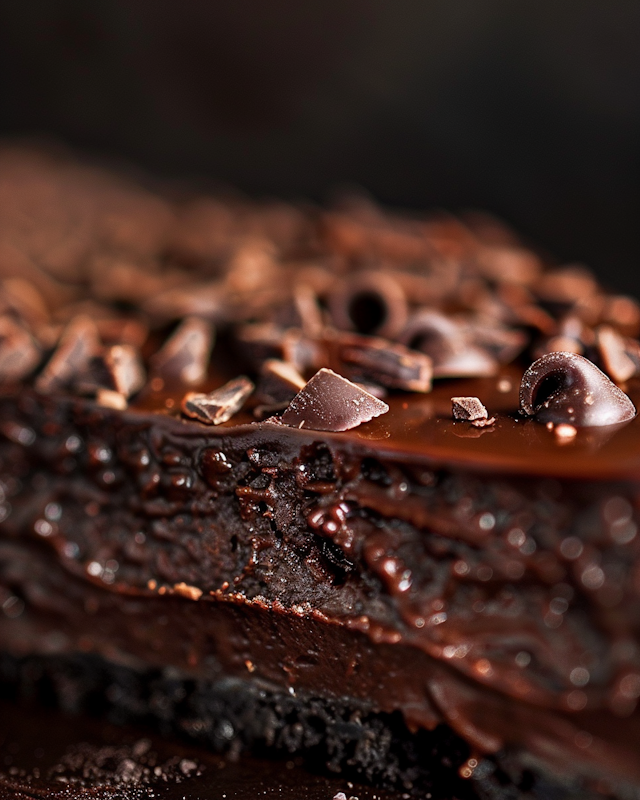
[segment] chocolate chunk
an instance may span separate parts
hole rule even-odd
[[[260,372],[261,377],[259,387],[260,397],[270,404],[288,403],[305,385],[305,380],[291,364],[277,359],[269,359],[263,363]]]
[[[346,374],[350,380],[360,383],[375,383],[388,388],[419,392],[427,392],[431,390],[432,361],[427,355],[407,348],[400,344],[393,344],[384,339],[345,333],[337,333],[326,340],[330,365],[341,373]]]
[[[184,414],[205,424],[218,425],[227,421],[238,412],[254,389],[254,385],[246,376],[240,376],[216,390],[209,393],[201,393],[189,392],[182,400],[181,409]]]
[[[329,309],[336,327],[345,330],[353,330],[363,334],[376,335],[392,338],[400,332],[406,323],[407,315],[407,300],[401,287],[390,273],[375,271],[367,271],[354,274],[339,283],[329,297]]]
[[[48,392],[65,387],[89,368],[91,360],[99,354],[100,346],[96,325],[89,316],[76,316],[62,332],[58,345],[51,358],[35,382],[36,389],[41,392]]]
[[[454,420],[462,420],[471,422],[476,427],[484,427],[495,423],[495,417],[488,418],[488,414],[487,410],[478,397],[468,396],[462,396],[460,397],[452,397],[452,413]]]
[[[0,320],[0,383],[7,383],[21,380],[34,370],[39,362],[41,356],[40,349],[31,335],[14,320],[7,316],[2,316]]]
[[[608,325],[601,325],[596,330],[596,341],[602,363],[607,374],[617,383],[623,383],[636,373],[636,366],[631,357],[627,354],[624,339],[618,332]]]
[[[451,398],[452,404],[452,410],[453,418],[457,420],[463,420],[470,421],[488,418],[488,413],[486,408],[478,398],[473,396],[460,396]]]
[[[323,368],[316,373],[292,401],[280,419],[282,423],[294,427],[322,431],[346,431],[389,411],[388,405],[348,380],[329,369]]]
[[[146,378],[143,365],[135,348],[129,345],[115,345],[105,350],[104,361],[110,375],[115,391],[127,398],[134,394],[144,386]]]
[[[534,362],[524,374],[520,389],[520,406],[523,413],[543,423],[566,424],[576,427],[603,426],[630,421],[636,414],[636,410],[628,396],[617,387],[597,366],[587,359],[574,353],[560,352],[546,355]]]
[[[178,382],[190,385],[198,385],[206,378],[210,353],[213,343],[214,332],[210,323],[196,317],[188,317],[179,326],[158,352],[150,359],[153,372],[160,377],[170,382]]]
[[[449,317],[437,311],[420,311],[414,315],[402,332],[398,339],[408,347],[427,354],[433,362],[433,374],[434,378],[455,377],[488,376],[497,372],[498,363],[489,353],[468,341],[461,326]]]

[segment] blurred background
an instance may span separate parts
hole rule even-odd
[[[533,241],[564,259],[585,261],[618,289],[640,293],[640,4],[635,0],[228,0],[0,0],[0,136],[53,138],[93,156],[122,159],[163,176],[228,182],[251,194],[327,200],[336,186],[358,184],[383,203],[412,208],[443,207],[453,211],[474,207],[498,213]]]

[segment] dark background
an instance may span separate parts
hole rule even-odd
[[[632,0],[223,0],[0,0],[0,135],[49,135],[93,155],[122,157],[159,174],[222,179],[252,193],[326,199],[333,187],[346,182],[360,184],[383,202],[409,207],[484,208],[502,215],[526,235],[564,259],[584,260],[618,288],[640,292],[640,57],[640,2]]]

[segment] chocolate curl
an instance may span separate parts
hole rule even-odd
[[[388,273],[375,271],[359,272],[341,281],[329,297],[329,310],[337,328],[343,330],[353,330],[363,334],[394,338],[403,328],[407,319],[407,300],[399,283]]]
[[[520,405],[522,413],[544,423],[572,425],[576,427],[605,426],[629,421],[635,417],[636,409],[627,395],[623,392],[592,362],[577,354],[566,352],[550,353],[534,362],[524,374],[520,389]]]
[[[199,385],[206,378],[210,354],[213,344],[214,330],[211,324],[196,317],[189,317],[182,322],[162,347],[150,360],[153,373],[165,380],[190,385]]]
[[[36,381],[35,388],[41,392],[50,392],[68,386],[72,381],[88,371],[92,359],[99,354],[101,347],[96,326],[92,319],[86,315],[74,317],[63,331],[57,347],[49,361]]]
[[[450,318],[437,311],[421,311],[414,315],[401,333],[399,340],[408,347],[427,354],[433,362],[433,374],[434,378],[488,376],[496,373],[499,363],[484,350],[470,343],[459,325]]]
[[[329,369],[323,368],[316,373],[290,403],[281,418],[282,423],[289,426],[311,430],[336,432],[348,430],[389,411],[389,406],[360,387]]]

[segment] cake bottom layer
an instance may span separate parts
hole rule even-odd
[[[24,697],[71,712],[98,715],[118,724],[139,723],[150,725],[164,735],[176,734],[221,752],[249,751],[260,756],[297,754],[314,770],[329,770],[342,776],[436,800],[519,800],[526,797],[547,800],[587,800],[591,796],[579,789],[515,766],[508,759],[484,760],[476,767],[472,780],[463,777],[470,756],[467,744],[444,724],[434,730],[411,732],[400,715],[374,712],[359,700],[319,698],[306,693],[290,693],[237,678],[223,678],[213,682],[194,680],[173,669],[140,671],[108,662],[100,656],[81,654],[18,657],[0,652],[0,695]]]

